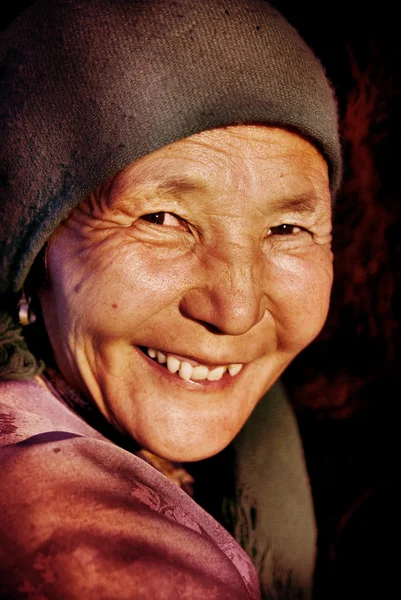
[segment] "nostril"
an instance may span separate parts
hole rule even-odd
[[[200,324],[208,331],[214,334],[219,335],[223,335],[223,332],[217,327],[212,324],[208,323],[204,321],[199,321]]]
[[[223,332],[216,326],[206,321],[195,319],[193,320],[198,323],[205,329],[209,332],[214,334],[217,335],[223,335]]]

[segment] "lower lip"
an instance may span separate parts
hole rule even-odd
[[[144,360],[163,378],[170,383],[179,387],[183,387],[189,391],[198,392],[210,392],[227,390],[233,387],[240,377],[245,369],[245,364],[239,373],[233,377],[226,371],[219,381],[199,380],[201,381],[184,380],[176,374],[170,373],[167,368],[151,358],[136,346],[134,346],[137,351]]]

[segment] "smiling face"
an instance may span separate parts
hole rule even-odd
[[[48,284],[40,293],[46,325],[58,366],[67,380],[98,406],[101,412],[116,428],[136,439],[140,445],[165,458],[180,461],[199,460],[219,452],[235,437],[257,403],[291,361],[319,332],[326,317],[332,280],[331,209],[327,164],[310,142],[284,130],[258,126],[236,126],[198,134],[167,146],[134,163],[84,201],[56,231],[50,241],[48,251]]]

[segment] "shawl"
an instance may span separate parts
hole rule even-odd
[[[316,533],[308,480],[295,420],[280,386],[276,385],[261,401],[234,443],[237,453],[236,475],[238,496],[233,507],[236,542],[218,522],[193,501],[185,491],[134,452],[121,448],[90,425],[66,403],[35,380],[21,382],[13,381],[0,383],[0,465],[2,476],[0,492],[0,598],[11,598],[133,598],[169,598],[177,597],[246,600],[262,598],[270,600],[310,598],[315,555]]]

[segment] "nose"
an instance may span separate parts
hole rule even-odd
[[[246,258],[242,256],[228,261],[210,259],[203,271],[203,280],[201,284],[188,290],[180,304],[181,313],[187,317],[202,323],[210,330],[223,334],[239,336],[245,333],[262,320],[266,309],[266,300],[263,267],[260,260],[251,255]]]

